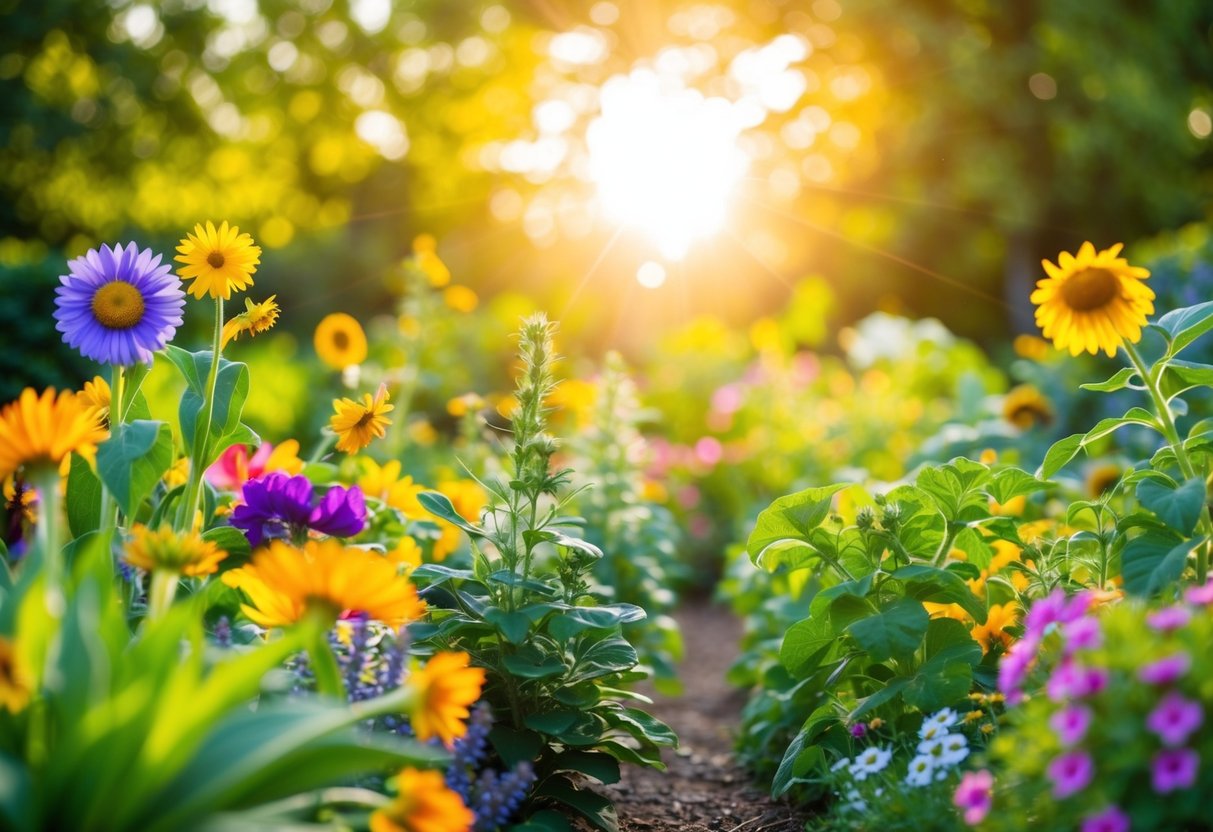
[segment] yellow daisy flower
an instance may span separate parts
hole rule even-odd
[[[132,539],[127,545],[124,558],[127,563],[146,572],[160,571],[173,573],[187,577],[201,577],[218,572],[218,564],[227,557],[227,552],[221,549],[213,542],[205,540],[195,532],[179,535],[167,527],[155,531],[139,524],[132,528]]]
[[[375,811],[370,818],[370,832],[468,832],[475,822],[475,814],[466,807],[458,794],[449,788],[440,772],[406,768],[395,779],[398,794],[390,804]]]
[[[277,295],[272,295],[263,302],[257,303],[248,298],[245,299],[246,310],[234,316],[224,324],[222,335],[222,346],[225,347],[231,340],[237,340],[240,334],[247,332],[252,337],[269,330],[274,326],[279,315],[279,308],[275,301]]]
[[[1052,406],[1048,399],[1033,385],[1025,384],[1014,388],[1003,398],[1002,415],[1005,420],[1021,430],[1028,430],[1037,426],[1048,425],[1053,421],[1054,413]]]
[[[1075,256],[1062,251],[1056,265],[1047,260],[1041,261],[1048,278],[1039,281],[1030,299],[1036,306],[1036,321],[1046,338],[1051,339],[1058,350],[1067,350],[1075,356],[1084,351],[1094,354],[1102,350],[1110,357],[1126,341],[1138,343],[1149,314],[1153,313],[1154,292],[1142,282],[1151,274],[1146,269],[1129,265],[1126,259],[1118,256],[1124,244],[1118,244],[1098,252],[1090,242],[1085,242]]]
[[[983,653],[988,653],[996,644],[1001,646],[1004,650],[1012,645],[1013,637],[1005,630],[1015,625],[1019,618],[1019,606],[1012,601],[1005,604],[996,604],[989,607],[986,623],[975,626],[970,631],[973,638],[982,645]]]
[[[383,438],[391,421],[385,414],[393,410],[394,406],[388,403],[389,395],[385,384],[381,384],[373,398],[370,393],[364,394],[362,403],[346,398],[333,400],[334,414],[330,419],[330,426],[339,438],[335,448],[346,453],[355,453],[366,447],[376,438]]]
[[[332,539],[308,541],[300,550],[277,539],[258,551],[249,564],[222,574],[224,584],[243,591],[251,603],[242,606],[242,611],[250,620],[265,628],[289,626],[299,621],[310,611],[320,611],[334,617],[347,610],[364,612],[371,618],[396,626],[420,617],[425,608],[413,585],[398,573],[395,564],[377,553],[354,547],[347,547]]]
[[[184,265],[177,270],[183,281],[192,281],[187,290],[198,300],[209,294],[213,298],[229,299],[233,290],[242,291],[253,284],[252,277],[260,260],[261,248],[253,244],[251,236],[246,233],[241,234],[238,227],[231,226],[225,221],[216,229],[212,221],[208,221],[204,227],[200,224],[179,243],[176,261]]]
[[[452,285],[443,290],[443,300],[448,307],[456,312],[469,313],[475,310],[480,300],[473,290],[467,287],[459,285]]]
[[[410,723],[418,738],[423,742],[438,736],[449,749],[455,739],[464,735],[467,729],[466,720],[470,713],[469,708],[479,698],[485,677],[484,668],[470,667],[470,655],[462,652],[440,652],[431,657],[423,668],[413,671],[408,678],[408,685],[416,694],[409,713]]]
[[[314,333],[314,346],[317,354],[324,363],[336,370],[344,370],[348,367],[359,364],[366,360],[368,352],[368,345],[364,331],[357,320],[348,314],[339,312],[329,314],[319,322]]]
[[[386,556],[393,563],[402,568],[403,574],[407,576],[422,563],[422,551],[416,540],[406,535],[401,537],[395,548],[387,551]]]
[[[51,387],[39,394],[31,388],[25,388],[18,399],[0,410],[0,478],[7,478],[23,467],[50,466],[57,468],[75,451],[92,462],[95,455],[97,443],[106,440],[107,433],[93,413],[86,409],[78,394],[66,390],[58,393]]]
[[[21,656],[15,648],[13,641],[0,635],[0,707],[14,714],[24,709],[28,703],[32,693],[29,673]]]
[[[361,460],[363,472],[356,482],[365,495],[375,498],[400,511],[409,519],[430,519],[430,515],[422,508],[417,495],[428,489],[423,485],[415,482],[411,476],[401,476],[402,466],[398,460],[390,460],[381,466],[368,457]]]
[[[90,381],[85,382],[83,389],[77,394],[85,408],[100,424],[108,426],[112,396],[110,387],[106,380],[99,375]]]

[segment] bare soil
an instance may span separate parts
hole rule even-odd
[[[671,726],[680,737],[680,747],[665,754],[666,773],[625,765],[621,782],[603,790],[617,805],[621,832],[803,832],[807,816],[788,804],[772,800],[762,788],[753,784],[733,760],[732,747],[745,694],[725,682],[726,671],[737,655],[741,626],[726,608],[692,598],[676,614],[686,642],[686,656],[679,670],[686,692],[674,698],[655,694],[651,712]]]

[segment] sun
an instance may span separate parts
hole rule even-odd
[[[639,68],[626,75],[616,75],[602,85],[600,114],[588,125],[586,139],[589,155],[588,172],[604,215],[612,221],[646,234],[666,260],[682,260],[695,242],[724,228],[735,189],[747,170],[749,159],[737,141],[743,128],[733,104],[724,98],[708,97],[670,77]]]

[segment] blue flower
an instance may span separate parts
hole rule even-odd
[[[104,245],[68,262],[70,274],[60,277],[61,286],[56,289],[56,329],[63,333],[64,341],[87,357],[100,363],[127,366],[138,362],[151,363],[155,352],[163,348],[182,323],[185,297],[180,280],[170,273],[170,264],[160,265],[161,257],[148,249],[140,251],[134,242],[113,248]]]

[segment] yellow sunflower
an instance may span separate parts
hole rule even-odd
[[[324,363],[336,370],[344,370],[348,367],[359,364],[366,360],[368,352],[368,346],[365,334],[358,321],[347,313],[330,313],[321,320],[314,331],[314,346],[317,354]]]
[[[103,425],[108,426],[112,396],[110,386],[102,376],[97,376],[90,381],[85,382],[83,389],[78,395],[86,410]]]
[[[14,714],[25,708],[32,694],[30,675],[22,657],[11,639],[0,636],[0,707]]]
[[[339,436],[336,449],[348,453],[355,453],[366,447],[376,438],[383,438],[391,421],[385,414],[393,410],[394,406],[388,403],[389,395],[385,384],[381,384],[373,398],[370,393],[364,394],[362,403],[346,398],[333,400],[334,414],[330,419],[330,427]]]
[[[1005,650],[1011,645],[1013,638],[1006,630],[1016,624],[1019,618],[1019,606],[1013,602],[991,605],[988,610],[986,623],[971,628],[971,636],[982,645],[983,653],[988,653],[997,644]]]
[[[25,388],[18,399],[0,410],[0,479],[7,478],[23,467],[49,466],[57,468],[75,451],[92,462],[98,443],[106,439],[107,433],[94,414],[82,403],[78,394],[66,390],[58,393],[51,387],[39,394],[31,388]]]
[[[370,820],[370,832],[469,832],[476,819],[474,813],[466,807],[458,794],[447,787],[443,775],[436,771],[424,771],[409,768],[402,771],[396,778],[397,795],[391,803],[373,813]]]
[[[245,593],[251,603],[242,606],[243,612],[250,620],[266,628],[287,626],[298,622],[310,611],[324,612],[334,618],[345,610],[360,611],[375,619],[396,626],[417,618],[424,612],[425,604],[418,597],[414,586],[397,572],[396,565],[382,555],[363,549],[344,546],[333,538],[320,541],[310,540],[299,550],[277,539],[257,552],[249,564],[222,574],[224,583]]]
[[[247,332],[252,337],[269,330],[274,326],[279,315],[279,308],[275,301],[277,295],[272,295],[264,301],[257,304],[247,297],[245,301],[246,309],[228,320],[224,325],[222,335],[222,346],[225,347],[230,341],[239,339],[240,334]]]
[[[1085,480],[1085,490],[1090,499],[1097,500],[1116,486],[1125,472],[1120,465],[1108,462],[1093,466],[1087,473]]]
[[[1025,384],[1014,388],[1003,398],[1002,415],[1005,420],[1021,430],[1028,430],[1037,426],[1048,425],[1053,421],[1054,413],[1052,406],[1048,399],[1033,385]]]
[[[415,482],[411,476],[401,476],[402,466],[398,460],[390,460],[381,466],[369,458],[361,458],[362,473],[356,482],[365,495],[375,498],[400,511],[409,519],[430,519],[430,515],[422,507],[417,496],[428,489],[423,485]]]
[[[132,540],[126,545],[125,562],[146,572],[160,571],[173,573],[187,577],[201,577],[215,573],[218,569],[218,564],[227,557],[227,552],[219,548],[214,542],[205,540],[196,531],[180,535],[167,527],[155,531],[140,524],[132,528]]]
[[[1036,306],[1036,321],[1046,338],[1051,339],[1058,350],[1067,350],[1075,356],[1084,351],[1094,354],[1102,350],[1112,357],[1127,339],[1131,344],[1139,341],[1148,317],[1154,310],[1154,292],[1142,282],[1150,275],[1146,269],[1129,265],[1126,259],[1118,256],[1122,243],[1098,252],[1090,242],[1084,242],[1076,256],[1062,251],[1056,265],[1047,260],[1041,261],[1048,278],[1039,281],[1030,299]]]
[[[177,270],[183,281],[193,281],[187,291],[199,300],[208,294],[213,298],[229,299],[233,290],[242,291],[253,284],[252,277],[260,260],[261,248],[253,244],[251,236],[246,233],[241,234],[238,227],[231,226],[225,221],[216,229],[212,221],[208,221],[204,227],[200,224],[179,243],[176,261],[184,265]]]
[[[408,678],[408,686],[416,693],[409,714],[410,724],[419,739],[423,742],[438,736],[449,749],[456,738],[462,737],[467,731],[466,720],[470,713],[469,708],[479,697],[485,678],[484,668],[471,667],[469,654],[461,652],[440,652],[432,656],[423,668],[413,671]]]

